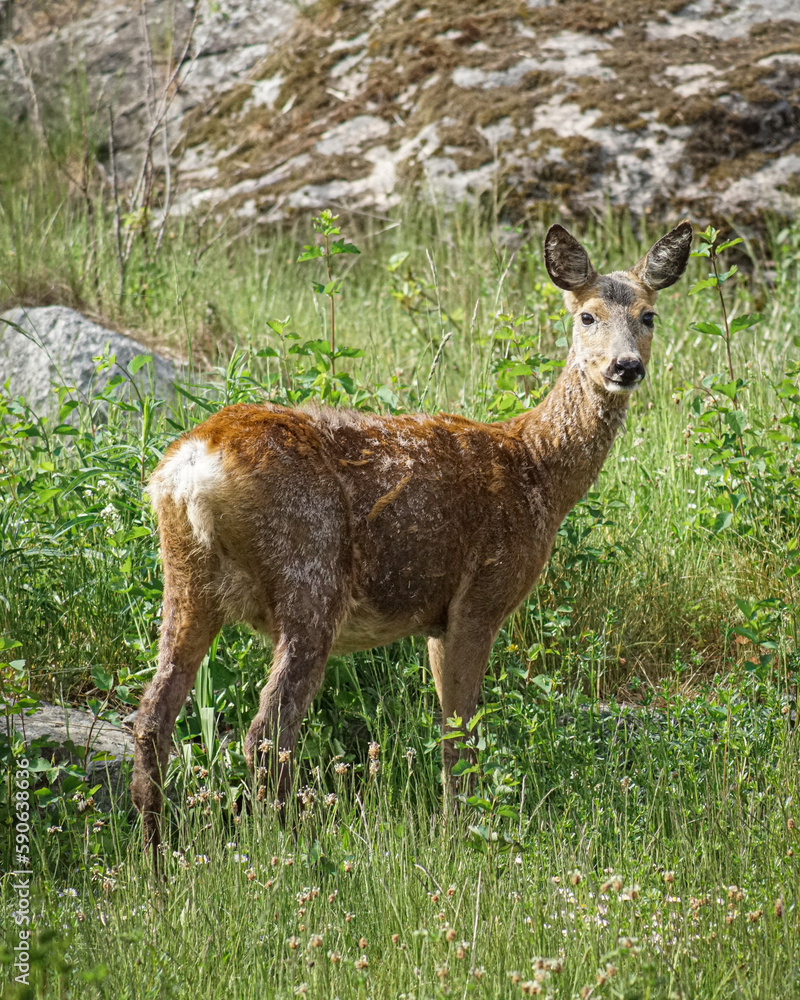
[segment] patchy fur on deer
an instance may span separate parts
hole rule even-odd
[[[448,414],[381,416],[321,407],[292,409],[267,403],[226,407],[172,444],[150,480],[149,495],[158,517],[164,573],[163,621],[157,674],[141,701],[135,723],[134,802],[143,814],[145,837],[155,852],[159,842],[163,776],[174,723],[213,637],[225,623],[245,622],[274,641],[274,662],[245,742],[245,755],[265,787],[271,782],[280,798],[290,789],[290,765],[278,763],[278,750],[294,751],[301,722],[322,682],[328,656],[375,647],[409,635],[425,635],[443,719],[473,716],[493,641],[506,618],[530,592],[547,559],[561,521],[597,477],[625,417],[631,393],[641,383],[649,358],[657,292],[680,278],[690,253],[692,227],[685,221],[660,240],[631,270],[598,276],[582,246],[561,226],[552,226],[545,239],[545,264],[573,316],[574,340],[560,378],[539,406],[506,422],[485,424]],[[444,741],[445,788],[453,791],[452,769],[459,752]]]

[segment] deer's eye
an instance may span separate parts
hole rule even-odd
[[[649,311],[641,314],[641,321],[645,326],[652,329],[654,325],[655,313]]]
[[[590,326],[596,321],[593,315],[587,312],[581,313],[581,320],[584,326]]]

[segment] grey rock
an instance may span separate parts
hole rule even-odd
[[[106,720],[100,720],[88,713],[75,708],[44,703],[30,715],[14,715],[9,717],[10,726],[6,725],[5,717],[0,715],[0,732],[10,736],[9,728],[21,736],[26,746],[39,739],[48,739],[54,746],[48,752],[55,762],[85,764],[88,786],[101,785],[95,796],[96,807],[107,811],[115,802],[127,809],[131,805],[128,789],[130,767],[134,750],[134,737],[120,726]]]
[[[181,371],[173,362],[149,351],[131,338],[107,329],[66,307],[49,306],[13,309],[0,316],[0,384],[8,383],[12,396],[22,396],[38,416],[57,412],[58,399],[53,386],[68,386],[83,399],[101,390],[120,369],[113,367],[99,374],[93,358],[109,349],[119,363],[126,366],[135,355],[151,354],[154,365],[142,367],[133,377],[139,387],[162,397],[171,396],[173,383]],[[128,386],[118,390],[124,393],[134,391]]]
[[[116,723],[99,719],[87,712],[71,707],[43,703],[29,715],[13,715],[9,717],[10,728],[21,735],[26,745],[37,739],[48,737],[56,744],[63,745],[69,742],[80,748],[84,748],[89,758],[98,754],[111,754],[119,759],[132,758],[134,745],[133,736]],[[4,715],[0,714],[0,732],[8,735],[9,731]]]

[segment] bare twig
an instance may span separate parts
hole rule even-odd
[[[157,94],[155,86],[156,70],[147,22],[145,4],[141,3],[141,16],[147,64],[147,88],[144,101],[150,121],[145,141],[141,166],[128,199],[128,215],[134,218],[139,215],[138,225],[129,225],[123,238],[118,209],[116,224],[120,230],[117,245],[117,256],[120,275],[118,298],[121,305],[124,297],[126,272],[137,233],[141,233],[146,261],[151,260],[161,249],[174,193],[171,156],[165,119],[179,89],[176,82],[190,51],[200,16],[199,3],[193,3],[191,22],[178,58],[173,61],[174,54],[171,50],[167,62],[166,77]],[[165,192],[161,218],[151,245],[148,223],[152,202],[156,174],[153,161],[153,147],[160,130],[162,134],[164,153]],[[113,182],[116,188],[115,170],[112,166]],[[197,57],[196,53],[191,59],[192,65]],[[118,204],[117,194],[114,201]]]

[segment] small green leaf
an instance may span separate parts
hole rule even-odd
[[[733,400],[736,396],[741,384],[739,380],[734,380],[736,381],[719,384],[714,384],[713,388],[722,393],[730,399]]]
[[[481,706],[467,722],[467,731],[472,732],[486,713],[486,706]]]
[[[144,354],[142,355],[137,355],[132,358],[128,364],[128,370],[132,376],[134,374],[144,366],[148,364],[152,364],[152,356]]]
[[[386,268],[390,273],[394,273],[400,266],[410,255],[410,251],[402,251],[391,256],[387,265]]]
[[[731,247],[743,242],[742,238],[735,238],[719,244],[716,248],[716,253],[719,254]]]
[[[360,254],[361,252],[353,243],[345,243],[344,238],[342,238],[331,243],[329,253],[332,255],[344,253],[353,254]]]
[[[80,405],[79,401],[71,399],[69,399],[62,404],[59,410],[59,420],[62,421],[76,408]]]
[[[35,502],[40,505],[43,505],[55,496],[60,494],[61,490],[57,488],[50,488],[35,492]]]
[[[375,396],[384,403],[392,410],[396,410],[400,408],[400,401],[398,396],[387,386],[381,384],[375,392]]]
[[[91,671],[92,676],[97,687],[100,691],[110,691],[113,685],[113,675],[108,673],[99,666],[94,666]]]
[[[719,283],[721,284],[727,281],[727,280],[738,272],[738,268],[736,265],[732,265],[728,270],[724,272],[719,274],[718,279]]]
[[[725,412],[724,418],[726,423],[729,427],[736,435],[741,437],[743,435],[747,421],[747,413],[742,410],[729,410]]]
[[[515,362],[504,369],[505,374],[516,377],[530,376],[534,374],[534,369],[529,365],[522,362]]]
[[[279,357],[278,352],[274,348],[270,347],[265,347],[256,352],[256,357]]]
[[[712,275],[708,277],[700,280],[693,285],[689,292],[690,295],[707,288],[716,287],[718,283],[717,278]]]
[[[290,317],[288,316],[283,320],[281,320],[274,318],[267,320],[267,326],[274,332],[280,336],[290,321]]]
[[[551,696],[553,688],[553,681],[548,675],[540,674],[531,679],[531,683],[535,684],[547,697]]]
[[[760,313],[753,313],[751,314],[744,314],[733,319],[730,324],[730,332],[732,335],[740,331],[751,327],[762,321],[763,317]]]
[[[712,531],[716,534],[718,534],[729,526],[733,518],[733,513],[729,511],[721,511],[717,513],[712,526]]]
[[[330,357],[331,353],[330,345],[327,341],[319,340],[309,340],[304,343],[303,347],[317,355],[321,355],[326,357]]]
[[[302,262],[318,258],[324,256],[324,252],[322,247],[314,245],[305,245],[302,252],[296,257],[296,262]]]
[[[696,330],[699,332],[712,336],[718,336],[720,337],[724,335],[722,328],[715,323],[703,321],[699,321],[691,324],[691,328]]]

